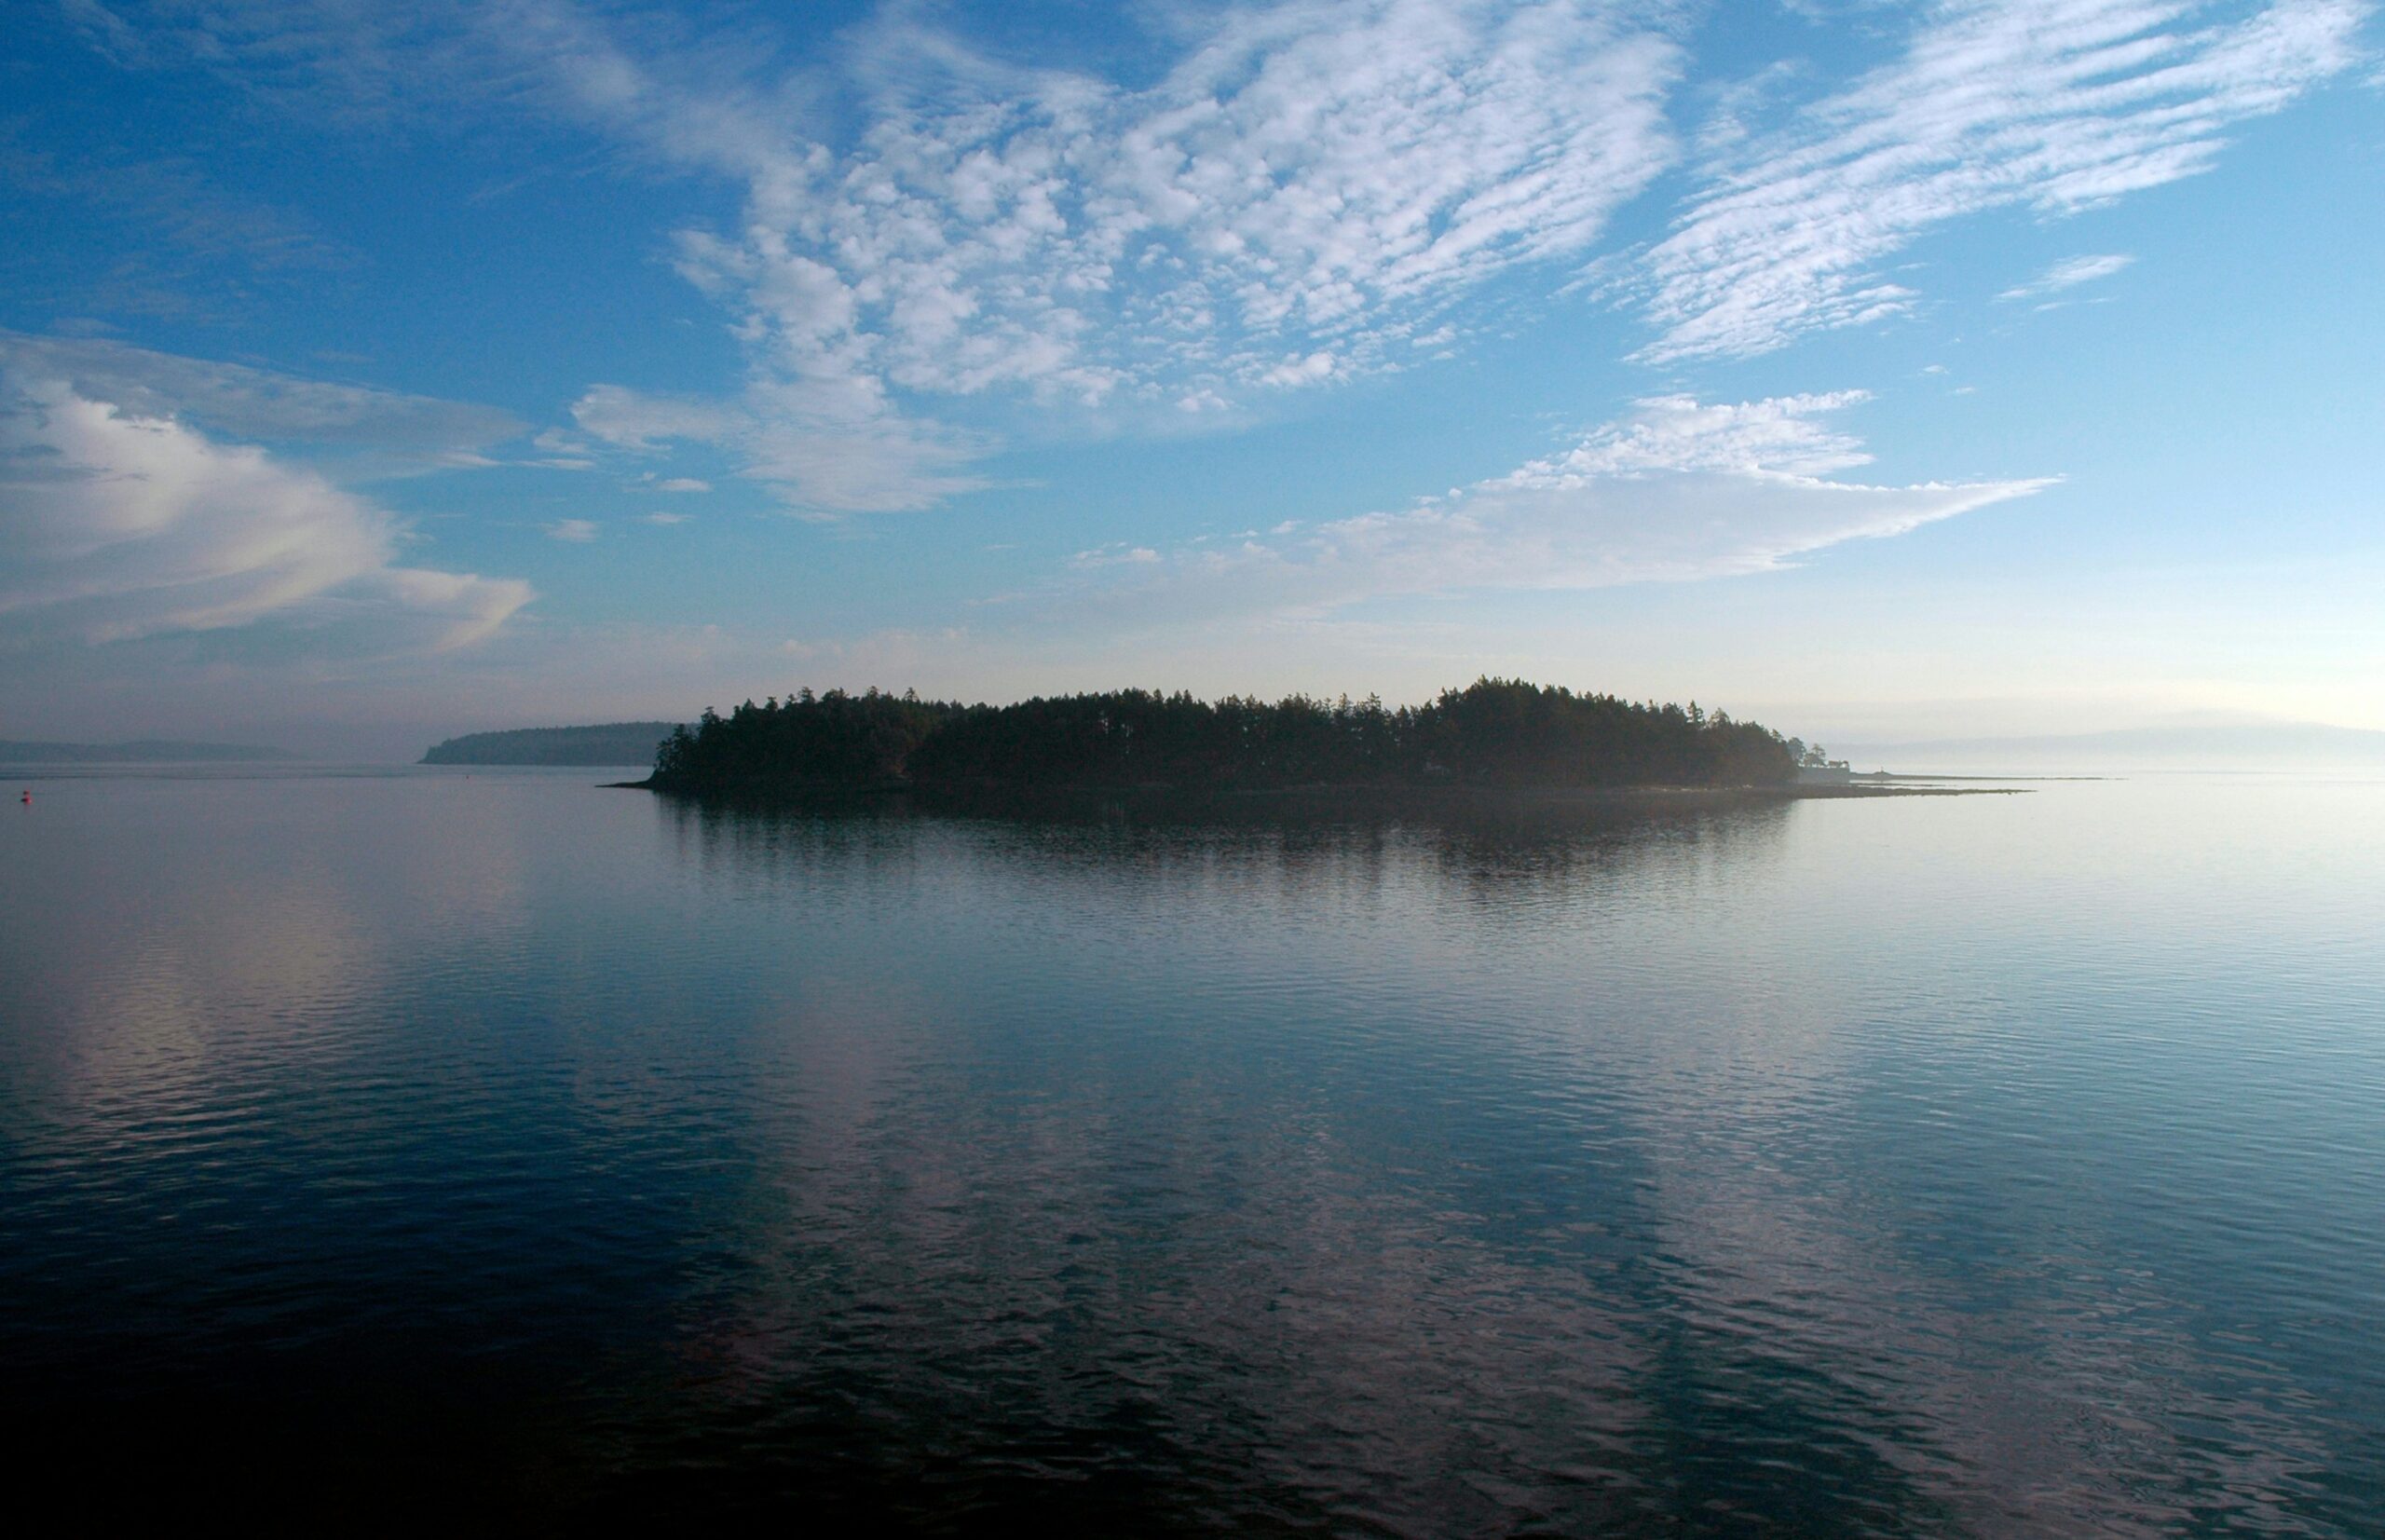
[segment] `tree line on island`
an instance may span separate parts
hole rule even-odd
[[[1724,713],[1486,677],[1417,706],[1387,707],[1379,699],[1326,701],[1297,694],[1274,702],[1233,695],[1216,702],[1139,689],[1033,699],[1005,706],[921,701],[913,693],[810,691],[704,715],[662,741],[648,786],[674,793],[750,795],[805,790],[1009,786],[1040,787],[1167,785],[1208,791],[1264,790],[1322,784],[1590,787],[1780,785],[1794,780],[1805,744]]]
[[[443,741],[430,748],[418,762],[427,765],[499,766],[626,766],[651,762],[662,742],[679,724],[663,721],[634,721],[576,727],[527,729],[471,733]]]

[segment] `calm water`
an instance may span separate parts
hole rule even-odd
[[[709,815],[560,772],[11,781],[0,827],[0,1370],[20,1472],[107,1462],[87,1501],[340,1497],[375,1506],[464,1500],[567,1517],[772,1506],[960,1530],[1022,1514],[1060,1532],[2378,1534],[2385,1513],[2385,784],[2187,779],[2051,785],[2029,797],[1813,804],[1671,820],[1253,829]]]

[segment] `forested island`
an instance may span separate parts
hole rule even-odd
[[[921,701],[914,694],[803,690],[721,715],[712,710],[662,742],[647,788],[691,796],[760,797],[830,792],[1168,788],[1206,795],[1335,788],[1506,787],[1545,789],[1788,787],[1795,779],[1803,743],[1727,714],[1486,677],[1414,707],[1295,695],[1274,702],[1231,696],[1216,702],[1139,689],[1035,699],[1005,706]]]
[[[664,721],[636,721],[590,726],[530,729],[472,733],[447,740],[429,749],[419,762],[428,765],[591,767],[652,763],[661,743],[681,725]]]

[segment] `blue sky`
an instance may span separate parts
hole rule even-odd
[[[2385,729],[2385,401],[2376,364],[2385,341],[2385,62],[2365,1],[1962,3],[810,6],[64,4],[15,8],[0,63],[0,736],[245,735],[334,754],[400,755],[465,729],[656,715],[831,683],[986,699],[1112,685],[1419,697],[1487,671],[1714,704],[1824,740],[2037,733],[2263,715]]]

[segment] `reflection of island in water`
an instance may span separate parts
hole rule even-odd
[[[1860,784],[1842,772],[1809,778],[1800,767],[1819,756],[1799,741],[1723,713],[1485,677],[1414,708],[1294,695],[1274,702],[1231,696],[1215,702],[1138,689],[1039,699],[1002,707],[920,701],[915,694],[811,692],[743,704],[726,716],[712,711],[663,742],[646,788],[697,797],[836,799],[899,795],[939,808],[1026,811],[1077,804],[1341,811],[1621,801],[1685,804],[1950,790]]]

